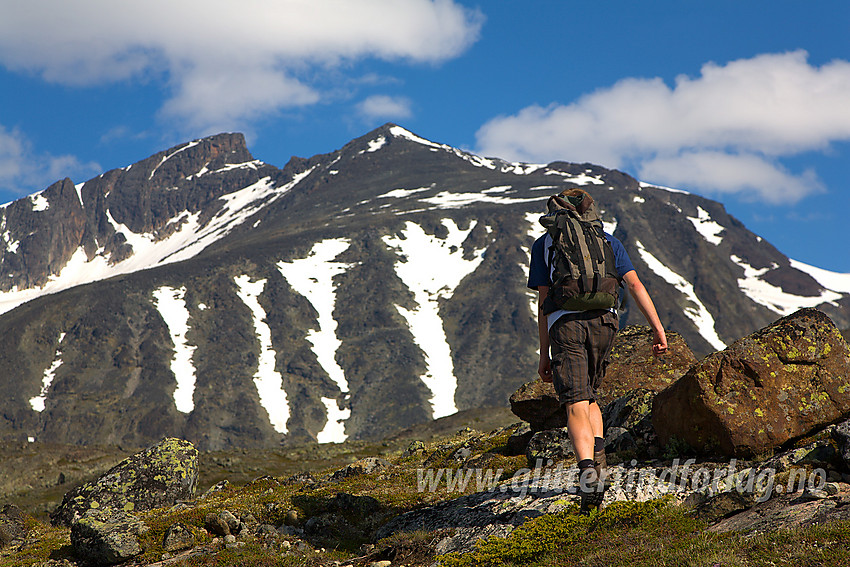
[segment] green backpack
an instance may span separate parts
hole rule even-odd
[[[586,194],[566,197],[558,195],[550,197],[547,203],[548,213],[540,218],[540,222],[552,239],[553,244],[548,251],[548,265],[553,268],[551,285],[543,307],[546,314],[561,309],[573,311],[583,311],[614,308],[617,304],[620,278],[616,270],[613,248],[605,235],[595,202]]]

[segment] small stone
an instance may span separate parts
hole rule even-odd
[[[381,560],[383,561],[378,561],[368,564],[368,567],[391,567],[392,563],[388,560]]]
[[[299,521],[299,515],[297,510],[292,509],[287,512],[284,521],[285,525],[294,526],[298,525]]]
[[[829,495],[827,491],[822,489],[807,489],[802,496],[810,500],[821,500],[826,499]]]
[[[291,549],[292,545],[288,540],[283,540],[280,544],[281,549],[287,550]]]
[[[240,520],[233,514],[229,510],[224,510],[218,514],[219,518],[226,523],[230,534],[234,534],[239,532],[241,525]]]
[[[231,544],[236,542],[236,538],[233,534],[229,534],[224,537],[224,540],[225,544]]]
[[[190,548],[194,545],[194,536],[190,529],[182,524],[178,523],[171,526],[167,531],[163,541],[163,549],[168,552],[177,551]]]
[[[218,514],[210,513],[205,516],[205,528],[212,534],[219,536],[225,536],[231,534],[227,522]]]

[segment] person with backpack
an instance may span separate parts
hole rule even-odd
[[[578,460],[581,512],[585,514],[601,506],[605,489],[606,463],[602,417],[596,394],[603,378],[618,327],[617,305],[620,288],[623,282],[653,331],[652,353],[658,357],[668,350],[666,335],[650,296],[640,280],[622,243],[603,230],[595,202],[587,192],[574,188],[551,197],[547,202],[548,213],[539,219],[547,232],[532,245],[528,287],[538,291],[538,330],[540,349],[538,373],[543,381],[552,382],[560,403],[566,410],[568,432]]]

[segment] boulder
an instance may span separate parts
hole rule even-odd
[[[539,379],[522,385],[510,398],[511,411],[521,419],[529,423],[534,431],[539,431],[566,426],[566,415],[560,405],[552,384]]]
[[[0,550],[13,542],[21,540],[25,537],[27,532],[24,514],[17,506],[7,504],[0,511]]]
[[[92,482],[87,483],[65,494],[62,502],[50,517],[54,525],[71,525],[89,510],[111,510],[129,512],[139,512],[173,504],[179,500],[192,499],[198,481],[198,452],[192,444],[186,441],[168,437],[158,444],[126,459]]]
[[[617,333],[604,380],[597,393],[599,397],[598,402],[602,407],[633,390],[642,389],[658,392],[671,385],[688,371],[698,361],[680,334],[673,331],[667,331],[668,351],[661,357],[655,357],[652,353],[652,332],[649,326],[628,325]]]
[[[124,562],[142,553],[143,549],[138,538],[148,531],[147,526],[132,514],[114,510],[88,510],[85,515],[75,521],[71,528],[71,543],[75,556],[85,564],[104,565],[112,565]]]
[[[600,408],[638,388],[658,392],[672,384],[697,362],[692,352],[680,335],[674,332],[667,332],[669,351],[663,358],[655,358],[651,353],[652,333],[648,326],[627,326],[616,335],[605,377],[598,392],[598,401]],[[552,384],[538,379],[520,387],[510,398],[511,411],[524,421],[528,422],[535,431],[566,427],[566,414],[561,408]]]
[[[370,474],[380,469],[385,468],[390,465],[389,461],[376,457],[366,457],[344,467],[334,472],[331,479],[337,481],[353,476]]]
[[[792,440],[804,437],[850,414],[850,386],[846,383],[850,369],[850,350],[832,321],[817,309],[803,309],[735,343],[723,351],[710,355],[695,365],[675,383],[655,396],[652,411],[652,422],[662,445],[674,439],[685,442],[696,451],[718,453],[729,456],[749,457],[775,449]]]
[[[602,410],[603,421],[606,440],[606,450],[613,452],[625,450],[634,450],[646,452],[657,444],[657,436],[652,426],[651,417],[652,404],[656,393],[649,389],[640,388],[630,391],[606,405]]]
[[[545,466],[550,462],[558,462],[563,461],[574,455],[574,450],[566,427],[541,431],[534,434],[529,441],[526,450],[526,457],[530,466],[537,466],[540,461]]]

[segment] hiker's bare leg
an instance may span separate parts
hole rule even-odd
[[[603,437],[603,422],[600,408],[597,403],[586,400],[567,405],[567,424],[569,435],[574,447],[578,461],[594,458],[594,437]]]

